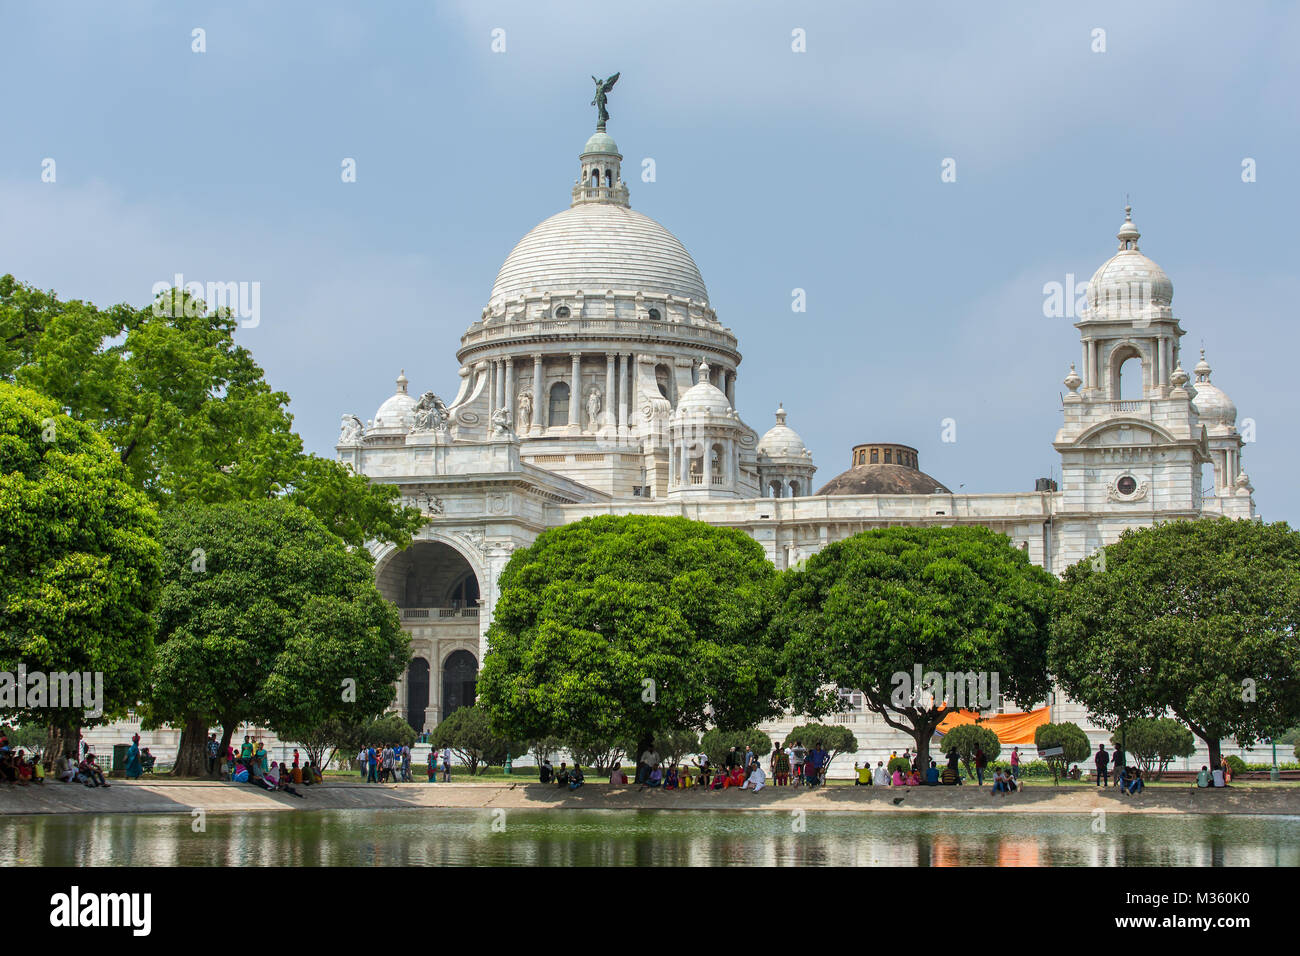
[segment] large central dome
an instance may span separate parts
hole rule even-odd
[[[579,203],[549,218],[527,233],[508,255],[495,280],[490,299],[493,306],[522,295],[581,290],[588,295],[602,295],[608,290],[631,291],[688,298],[704,304],[709,296],[698,267],[681,242],[657,221],[623,205],[604,202]]]
[[[587,142],[580,156],[580,173],[572,188],[572,207],[543,221],[520,240],[506,259],[497,276],[490,296],[489,311],[496,312],[506,301],[554,294],[566,297],[580,291],[585,297],[600,298],[610,292],[691,300],[696,308],[707,308],[708,293],[697,266],[681,242],[657,221],[629,208],[627,186],[621,178],[621,155],[612,137],[600,129]]]

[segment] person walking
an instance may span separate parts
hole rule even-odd
[[[984,772],[987,766],[987,756],[980,745],[977,742],[974,754],[974,760],[977,777],[977,785],[982,786]]]
[[[1020,757],[1017,745],[1015,746],[1010,757],[1011,772],[1013,780],[1018,781],[1020,773]]]
[[[208,741],[206,742],[207,764],[207,771],[209,775],[213,775],[216,770],[217,761],[219,750],[219,744],[215,733],[210,733]]]
[[[1121,747],[1116,747],[1111,755],[1111,761],[1112,775],[1115,779],[1114,786],[1119,787],[1123,786],[1123,779],[1126,768],[1126,757],[1125,753]]]
[[[1106,751],[1104,743],[1101,743],[1094,759],[1096,771],[1096,786],[1101,787],[1109,787],[1109,776],[1108,767],[1110,759],[1110,754]]]

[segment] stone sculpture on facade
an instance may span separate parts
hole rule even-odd
[[[588,425],[589,431],[594,432],[598,430],[600,425],[599,419],[602,403],[602,397],[600,391],[596,386],[592,386],[588,394],[586,405],[589,420]]]
[[[337,444],[354,444],[361,441],[364,431],[364,426],[359,417],[353,414],[344,414],[342,418],[342,430]]]
[[[524,391],[519,394],[517,400],[519,429],[522,431],[526,431],[530,428],[532,420],[532,396],[530,391]]]
[[[491,418],[492,433],[494,437],[503,437],[512,435],[511,424],[511,414],[507,408],[502,407],[493,411]]]
[[[421,397],[414,411],[414,420],[410,430],[414,432],[436,431],[440,432],[446,430],[449,415],[447,407],[439,397],[432,391],[427,391]]]

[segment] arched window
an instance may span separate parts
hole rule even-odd
[[[606,169],[605,173],[606,187],[612,187],[612,172],[610,169]]]
[[[479,599],[479,590],[477,577],[471,573],[459,581],[450,589],[446,606],[456,608],[476,607]]]
[[[448,657],[443,668],[442,718],[444,719],[461,707],[474,705],[476,697],[477,660],[473,654],[464,650],[456,650]]]
[[[570,309],[566,306],[560,306],[556,309],[554,314],[556,318],[563,319],[570,317]]]
[[[648,309],[648,315],[649,319],[657,321],[661,319],[661,314],[659,310],[655,308]]]
[[[769,497],[774,498],[780,498],[782,495],[782,484],[779,480],[775,480],[769,483]]]
[[[1145,370],[1140,351],[1132,345],[1124,345],[1111,353],[1111,389],[1110,400],[1114,401],[1143,399],[1145,392]]]
[[[799,485],[798,481],[792,480],[790,483],[790,497],[798,497],[800,493]]]
[[[407,683],[407,723],[420,734],[425,731],[426,712],[429,702],[430,680],[430,666],[428,661],[422,657],[414,657],[408,666]]]
[[[561,426],[569,424],[570,386],[564,382],[557,382],[551,388],[549,394],[548,423],[552,426]]]
[[[891,459],[892,449],[884,449],[884,463],[891,463]]]
[[[873,464],[878,463],[879,457],[879,449],[873,448],[870,451],[870,462]]]
[[[593,169],[591,175],[591,187],[600,187],[600,173],[598,169]]]

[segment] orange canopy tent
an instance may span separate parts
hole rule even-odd
[[[1034,733],[1037,727],[1050,723],[1050,706],[1029,712],[1000,714],[981,718],[977,712],[966,710],[959,710],[949,713],[935,730],[937,734],[942,735],[959,725],[976,723],[994,732],[1002,744],[1023,745],[1034,745]]]

